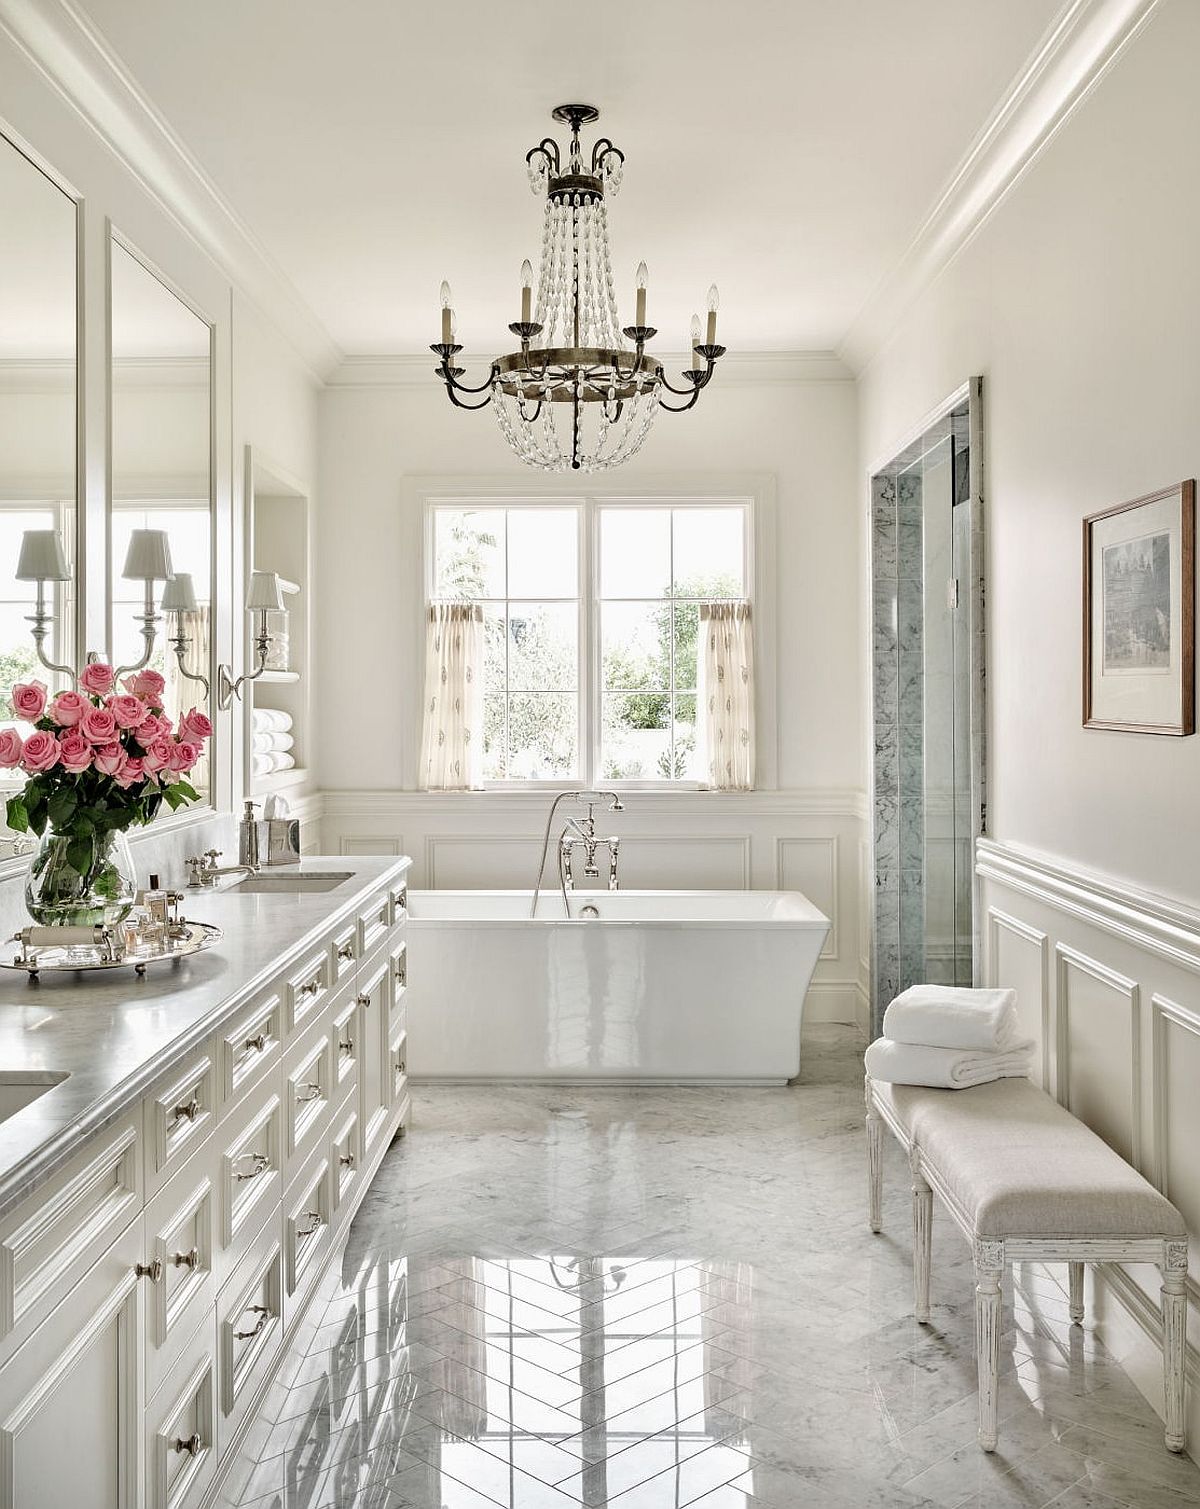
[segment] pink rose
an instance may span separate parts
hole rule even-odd
[[[117,785],[124,789],[140,782],[145,778],[142,758],[127,755],[114,776]]]
[[[25,741],[22,760],[23,767],[29,774],[35,774],[49,769],[59,760],[60,748],[58,739],[47,731],[37,730]]]
[[[116,741],[118,734],[117,722],[112,711],[107,708],[91,707],[83,716],[79,725],[81,734],[90,742],[96,745],[109,745]]]
[[[92,747],[76,729],[65,735],[60,744],[60,759],[65,769],[73,773],[77,773],[86,769],[91,765],[93,756]]]
[[[169,724],[157,714],[149,713],[134,730],[135,737],[144,750],[149,748],[156,740],[164,736],[169,730]]]
[[[30,683],[18,683],[12,687],[11,701],[17,717],[29,722],[35,722],[42,717],[47,701],[47,687],[39,681]]]
[[[78,691],[68,690],[60,693],[55,697],[50,705],[50,713],[58,725],[65,728],[76,727],[91,704]]]
[[[179,741],[171,745],[168,768],[173,773],[183,774],[191,770],[198,760],[200,753],[199,745],[185,741]]]
[[[0,767],[13,768],[20,764],[23,750],[23,742],[19,733],[14,729],[9,728],[0,730]]]
[[[210,738],[213,732],[213,724],[206,714],[194,707],[182,717],[179,731],[191,740],[201,742]]]
[[[126,679],[125,683],[126,691],[152,704],[156,707],[160,707],[166,683],[164,677],[155,670],[145,669]]]
[[[177,747],[171,741],[164,737],[160,737],[147,748],[143,760],[144,769],[151,774],[169,767],[173,749]]]
[[[94,760],[96,769],[103,774],[114,775],[121,767],[126,755],[120,744],[114,742],[95,749]]]
[[[106,663],[97,661],[87,664],[79,678],[80,687],[86,692],[95,696],[105,696],[113,687],[115,679],[113,668]]]
[[[136,728],[147,716],[148,708],[141,699],[133,695],[125,694],[110,698],[107,705],[119,726],[124,729]]]

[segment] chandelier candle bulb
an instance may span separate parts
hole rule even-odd
[[[636,303],[635,326],[644,327],[646,323],[646,291],[648,278],[647,265],[643,261],[638,264],[636,272]]]
[[[712,346],[716,344],[717,313],[719,298],[717,287],[714,282],[710,287],[708,294],[708,306],[706,344]]]
[[[700,319],[698,314],[694,314],[691,321],[692,369],[696,371],[704,371],[704,363],[699,351],[702,333]]]
[[[521,322],[527,324],[531,322],[532,293],[532,286],[533,274],[531,264],[527,258],[521,265],[520,274],[522,287],[521,296]]]
[[[440,289],[441,317],[441,336],[442,344],[450,344],[453,340],[452,321],[453,317],[451,288],[447,281],[443,280]]]

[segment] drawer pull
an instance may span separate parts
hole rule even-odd
[[[406,986],[407,980],[406,959],[403,955],[397,962],[395,968],[395,980],[398,985],[402,987]]]
[[[369,1008],[372,1003],[372,999],[370,995],[365,993],[360,993],[357,997],[357,1004],[365,1008]]]
[[[354,1048],[354,1043],[352,1038],[340,1039],[338,1045],[340,1051],[348,1055],[352,1055]]]
[[[406,1060],[402,1058],[396,1061],[395,1067],[397,1075],[403,1076],[406,1072]]]
[[[244,1341],[258,1336],[265,1328],[273,1316],[269,1306],[261,1305],[252,1305],[247,1307],[243,1314],[256,1314],[258,1318],[253,1327],[249,1330],[235,1331],[233,1335],[235,1340]]]
[[[239,1155],[239,1159],[250,1157],[254,1166],[248,1170],[234,1169],[234,1176],[236,1180],[241,1181],[253,1179],[271,1167],[269,1156],[260,1152]]]
[[[309,1082],[296,1086],[295,1098],[298,1103],[305,1103],[322,1097],[322,1088],[320,1084],[315,1082]]]
[[[338,960],[348,962],[352,962],[355,958],[355,950],[353,942],[348,942],[338,946],[336,953]]]
[[[134,1268],[135,1276],[139,1278],[148,1277],[153,1284],[161,1280],[163,1272],[163,1265],[161,1259],[155,1258],[148,1264],[136,1263]]]
[[[300,993],[304,995],[315,995],[322,989],[322,980],[319,974],[310,980],[304,983],[300,988]]]
[[[398,911],[406,911],[407,907],[407,886],[391,894],[394,908]]]
[[[323,1219],[319,1211],[305,1211],[299,1219],[310,1222],[307,1226],[302,1227],[297,1222],[296,1231],[297,1237],[303,1239],[312,1236],[323,1225]]]
[[[267,1032],[263,1031],[245,1040],[245,1049],[255,1051],[261,1054],[265,1049],[269,1040],[269,1036]]]
[[[170,1260],[176,1267],[185,1267],[193,1271],[199,1266],[199,1252],[197,1247],[193,1246],[188,1252],[177,1252],[173,1254]]]
[[[352,1151],[339,1155],[339,1164],[344,1167],[352,1169],[355,1165],[355,1155]]]
[[[189,1101],[175,1106],[173,1110],[173,1123],[177,1124],[185,1120],[190,1123],[194,1123],[201,1109],[201,1103],[198,1095],[193,1095]]]
[[[203,1439],[200,1433],[196,1432],[187,1438],[175,1438],[172,1449],[179,1453],[186,1453],[193,1457],[198,1456],[204,1445]]]

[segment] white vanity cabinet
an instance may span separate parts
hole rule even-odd
[[[407,861],[394,862],[348,914],[343,908],[321,931],[293,940],[271,981],[230,1005],[214,1000],[211,1027],[104,1130],[0,1220],[0,1509],[209,1509],[230,1456],[319,1280],[338,1251],[379,1161],[409,1115],[405,1081],[397,1076],[397,1044],[403,1041],[404,920],[403,883]]]

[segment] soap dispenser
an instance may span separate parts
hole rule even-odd
[[[239,864],[258,870],[260,864],[259,849],[259,829],[255,814],[257,804],[251,800],[245,800],[244,813],[239,828]]]

